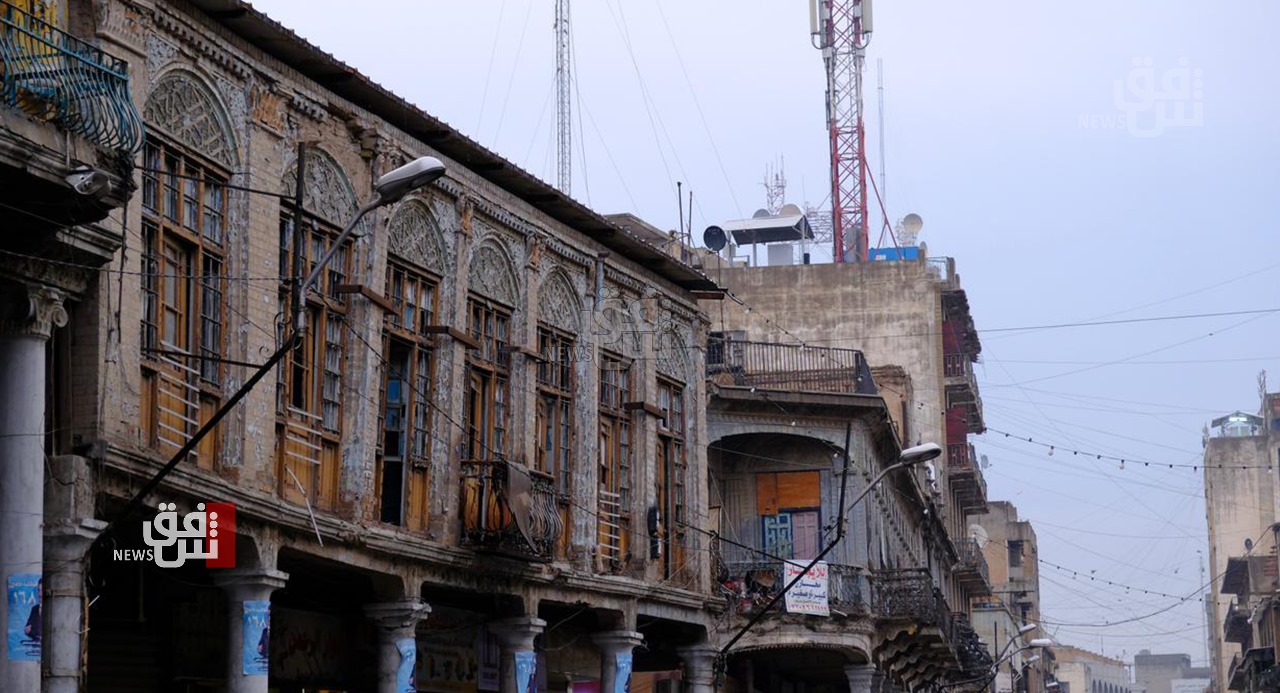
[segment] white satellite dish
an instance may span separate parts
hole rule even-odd
[[[755,211],[752,216],[753,219],[768,218],[772,216],[768,210],[762,208]]]
[[[779,211],[779,216],[803,215],[803,211],[796,204],[788,203],[782,206]]]
[[[908,213],[902,220],[903,227],[906,232],[912,234],[918,234],[923,226],[923,220],[921,216],[915,213]]]
[[[988,533],[981,525],[975,524],[971,524],[968,531],[980,550],[985,548],[990,543],[990,539]]]

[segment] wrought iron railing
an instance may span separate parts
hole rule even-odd
[[[718,567],[717,581],[730,609],[737,613],[747,615],[756,613],[784,589],[787,583],[785,565],[779,561],[765,559],[722,562]],[[860,567],[832,564],[827,564],[827,591],[829,608],[845,614],[868,610],[871,590],[867,574]],[[779,605],[773,609],[779,614],[786,613],[785,607]]]
[[[989,567],[984,555],[976,540],[969,538],[964,538],[955,542],[958,558],[958,566],[975,571],[980,575],[985,583],[990,584]]]
[[[968,358],[963,354],[944,354],[944,377],[951,378],[955,378],[972,377],[972,365]]]
[[[728,385],[780,390],[872,394],[877,392],[868,364],[860,350],[758,342],[733,339],[727,336],[714,335],[709,338],[706,359],[708,377]]]
[[[512,464],[504,460],[470,460],[462,462],[462,545],[535,560],[549,560],[553,557],[556,542],[564,528],[558,509],[552,477],[523,469],[514,469]],[[528,475],[527,490],[512,481],[513,475]]]
[[[987,646],[983,643],[971,624],[967,615],[963,613],[954,613],[952,617],[954,637],[954,644],[964,678],[970,678],[980,676],[989,672],[993,662],[993,658]]]
[[[951,613],[941,592],[937,589],[929,572],[924,569],[913,568],[876,571],[874,575],[875,590],[872,605],[873,611],[878,618],[888,621],[910,621],[922,626],[938,627],[949,640],[952,634]]]
[[[950,257],[942,256],[940,257],[930,257],[926,259],[929,273],[933,279],[943,282],[952,282],[955,278],[954,263],[954,259]]]
[[[108,149],[134,154],[140,149],[144,133],[142,120],[132,100],[127,66],[125,62],[31,14],[7,3],[0,3],[0,94],[7,105],[21,109],[34,117],[48,119],[64,129]]]

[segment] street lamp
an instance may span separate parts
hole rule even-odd
[[[307,278],[299,286],[292,320],[294,329],[273,355],[252,374],[170,459],[133,497],[123,510],[95,539],[94,546],[104,543],[119,522],[140,507],[146,497],[218,424],[294,346],[300,340],[305,329],[305,297],[342,244],[349,238],[359,221],[369,212],[379,207],[399,201],[407,194],[441,177],[445,172],[445,166],[436,157],[418,158],[378,178],[374,185],[375,193],[372,200],[360,208]]]

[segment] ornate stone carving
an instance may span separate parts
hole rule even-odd
[[[460,227],[463,234],[469,236],[471,235],[473,228],[473,220],[474,206],[470,197],[463,195],[457,198],[456,204],[457,212],[460,218]]]
[[[688,382],[688,356],[686,351],[693,346],[682,341],[682,334],[672,325],[663,329],[659,332],[655,343],[656,355],[656,367],[658,372],[681,382]]]
[[[217,90],[227,108],[230,119],[236,129],[242,129],[248,118],[248,106],[246,90],[242,85],[222,77],[218,77],[216,81]]]
[[[519,284],[513,264],[507,252],[496,241],[487,240],[477,245],[472,253],[470,265],[470,288],[476,293],[514,307],[519,305]]]
[[[143,19],[139,11],[134,7],[116,2],[94,2],[94,9],[98,36],[141,53],[145,52],[144,40]]]
[[[358,202],[348,178],[334,159],[322,150],[309,147],[306,151],[306,165],[303,200],[307,211],[316,214],[338,226],[343,227],[352,219],[358,208]],[[297,162],[293,161],[282,178],[282,192],[289,194],[295,190],[297,175]],[[367,228],[369,223],[367,218],[360,226]]]
[[[154,33],[148,33],[145,40],[147,70],[149,78],[152,82],[160,70],[175,59],[179,51],[177,46]]]
[[[560,270],[553,270],[541,284],[539,292],[539,321],[577,335],[581,330],[582,324],[583,306],[565,273]]]
[[[154,127],[231,170],[236,170],[235,140],[226,115],[210,92],[192,74],[176,71],[167,75],[155,86],[145,102],[144,117],[149,127]]]
[[[283,134],[286,125],[285,121],[286,117],[285,100],[283,96],[274,92],[270,86],[262,83],[255,83],[252,88],[249,97],[249,107],[253,118],[257,123],[278,134]]]
[[[68,320],[68,314],[64,305],[66,294],[61,290],[40,286],[25,286],[18,284],[8,284],[0,290],[0,332],[7,335],[22,335],[33,336],[47,339],[52,335],[53,328],[66,326]]]
[[[420,201],[413,200],[399,204],[389,223],[389,249],[392,254],[432,271],[442,276],[446,275],[449,266],[444,239],[427,206]]]

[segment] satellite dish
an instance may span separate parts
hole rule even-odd
[[[1246,552],[1252,551],[1253,546],[1253,541],[1249,538],[1245,538],[1244,543]]]
[[[720,227],[712,225],[706,228],[704,232],[703,239],[704,245],[713,251],[718,252],[724,248],[727,242],[727,238],[724,230]]]
[[[512,462],[508,462],[508,504],[518,529],[530,546],[534,545],[532,533],[532,512],[533,508],[532,485],[532,480],[528,469],[522,465]]]
[[[975,524],[970,524],[969,531],[971,536],[974,540],[980,550],[986,547],[990,540],[988,533],[981,525]]]
[[[753,213],[752,217],[753,219],[768,218],[773,216],[768,210],[764,209],[758,209]]]
[[[902,220],[903,227],[906,232],[912,234],[917,234],[923,228],[923,220],[921,216],[915,213],[908,213]]]
[[[990,467],[990,463],[986,454],[982,454],[980,457],[980,465],[982,469],[986,469]]]
[[[788,203],[782,206],[779,211],[779,216],[802,215],[803,211],[796,204]]]

